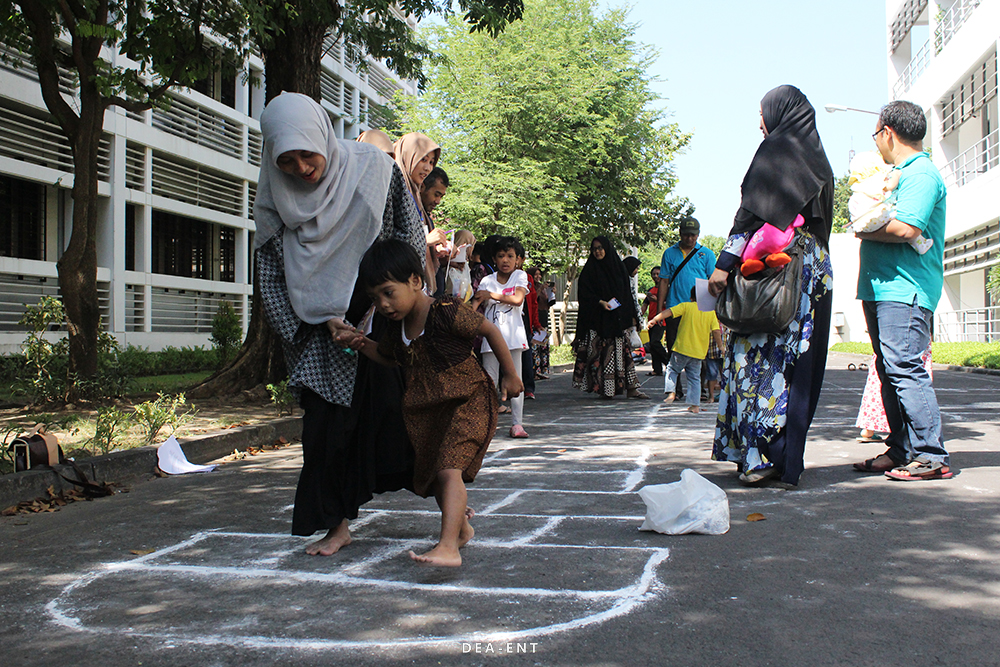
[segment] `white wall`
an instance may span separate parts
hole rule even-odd
[[[859,271],[859,257],[860,241],[851,233],[831,234],[830,248],[834,279],[833,298],[833,321],[831,327],[830,345],[840,342],[868,342],[869,339],[861,304],[857,299],[857,283]]]

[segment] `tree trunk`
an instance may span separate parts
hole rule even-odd
[[[74,163],[74,171],[72,231],[68,245],[57,263],[59,285],[65,311],[69,345],[69,369],[71,382],[67,383],[66,401],[75,400],[76,393],[75,378],[94,378],[98,368],[98,337],[100,326],[100,316],[97,291],[96,237],[98,225],[98,149],[103,130],[104,106],[96,91],[81,90],[79,126],[70,138]]]
[[[242,347],[232,362],[186,393],[192,398],[203,398],[230,395],[262,385],[280,382],[287,374],[280,338],[273,331],[268,322],[264,312],[259,294],[259,289],[255,286],[251,310],[251,317],[247,335]]]
[[[187,392],[190,397],[195,398],[235,394],[264,384],[280,382],[287,374],[281,342],[268,323],[259,295],[259,290],[255,284],[249,327],[246,339],[240,351],[231,363]],[[264,51],[265,69],[265,97],[268,102],[283,91],[299,92],[321,100],[320,67],[323,51],[323,41],[329,27],[313,25],[287,27],[284,37],[273,49]]]

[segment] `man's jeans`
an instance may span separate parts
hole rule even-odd
[[[929,373],[922,364],[921,356],[930,342],[931,311],[917,306],[915,298],[913,303],[863,301],[863,308],[875,354],[876,369],[882,385],[881,395],[890,431],[886,441],[889,456],[897,463],[904,464],[914,460],[949,462],[948,452],[944,449],[940,412]]]

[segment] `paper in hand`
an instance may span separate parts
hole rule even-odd
[[[703,312],[714,311],[718,298],[710,294],[708,290],[708,279],[696,278],[695,282],[696,300],[699,311]]]

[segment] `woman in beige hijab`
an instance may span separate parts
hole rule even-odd
[[[361,133],[356,140],[362,143],[367,143],[375,146],[387,154],[391,157],[395,158],[393,142],[390,137],[383,131],[376,129],[371,129]]]
[[[420,195],[420,188],[425,178],[438,163],[441,152],[440,147],[426,135],[414,132],[402,136],[393,145],[396,162],[403,174],[415,203],[423,218],[427,235],[426,268],[429,288],[436,293],[439,287],[443,288],[443,278],[439,281],[437,275],[440,266],[439,255],[441,251],[438,247],[448,242],[443,232],[436,229],[432,220],[423,207]]]

